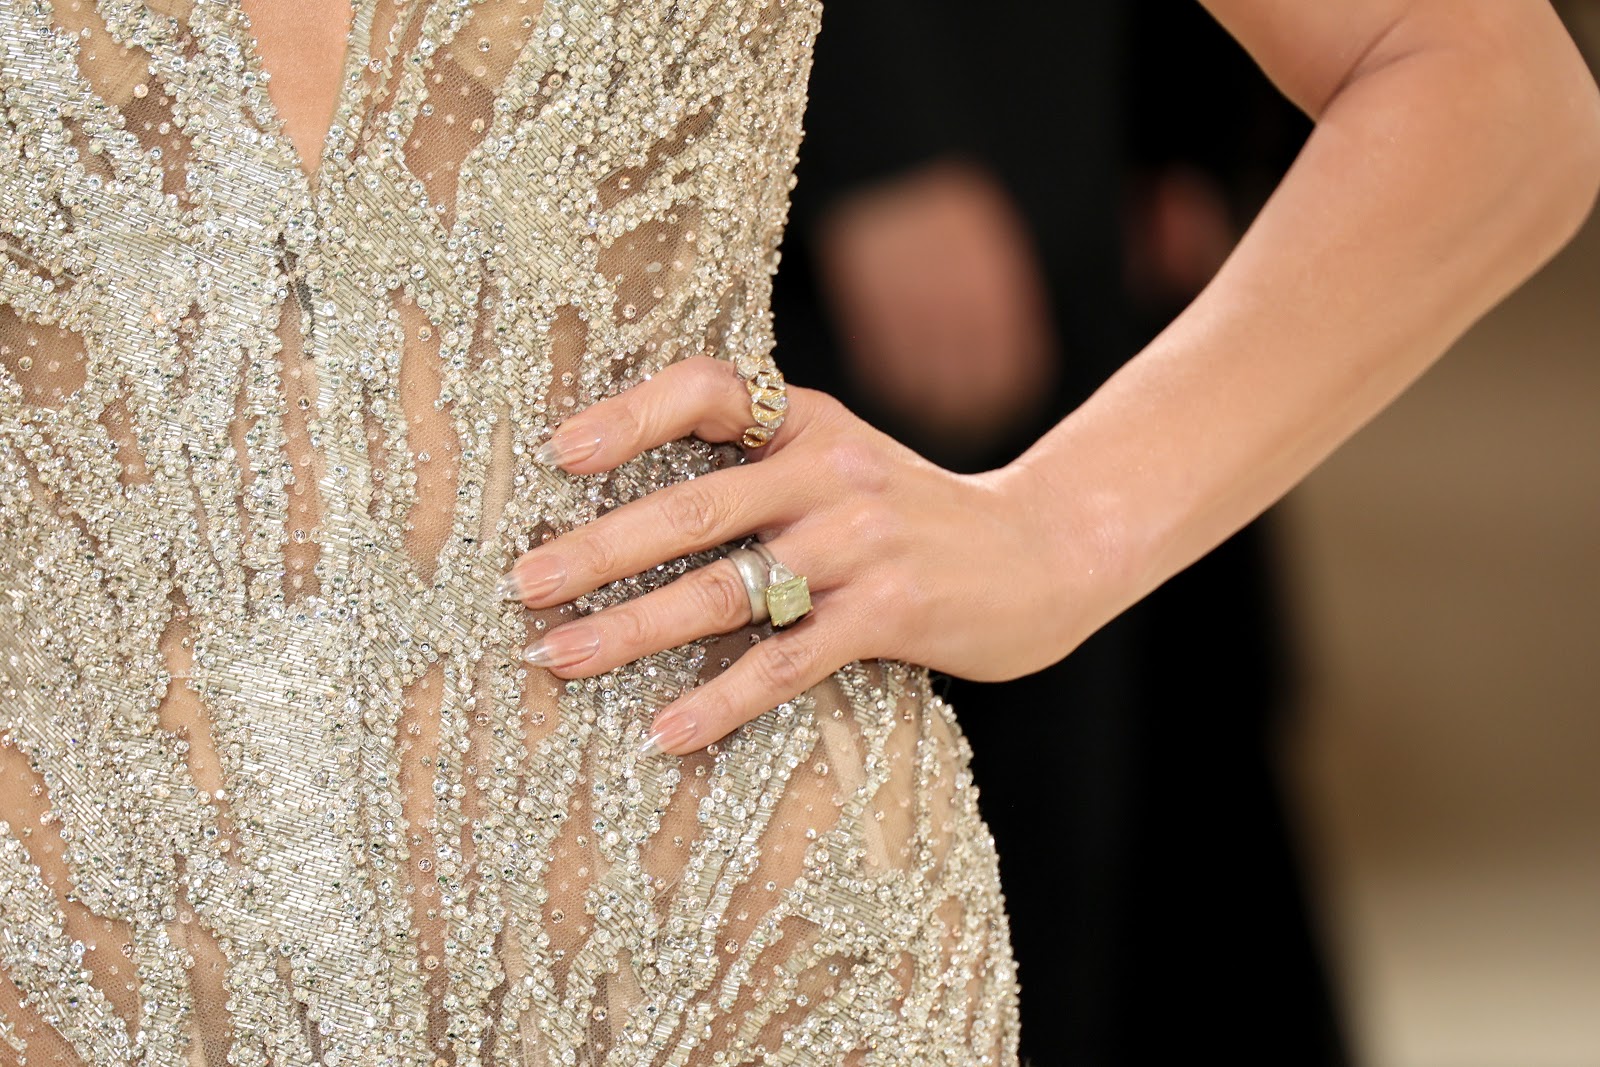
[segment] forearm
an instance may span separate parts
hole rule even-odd
[[[1438,5],[1412,25],[1396,24],[1319,100],[1315,78],[1286,87],[1320,119],[1299,160],[1215,280],[1177,321],[1007,472],[1031,499],[1044,529],[1069,533],[1054,540],[1055,561],[1087,616],[1060,636],[1068,647],[1205,552],[1277,499],[1425,370],[1471,323],[1536,269],[1570,237],[1592,205],[1600,163],[1600,114],[1593,86],[1559,28],[1519,25],[1515,34],[1456,35],[1445,22],[1450,10]]]

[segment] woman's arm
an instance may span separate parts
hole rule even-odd
[[[1600,178],[1600,99],[1576,50],[1545,0],[1349,0],[1336,4],[1279,4],[1244,0],[1208,0],[1208,5],[1285,93],[1318,122],[1291,171],[1211,284],[1175,322],[1088,401],[1029,451],[1010,473],[1021,496],[1037,495],[1048,517],[1086,535],[1057,546],[1094,600],[1081,624],[1097,628],[1269,506],[1421,374],[1468,327],[1566,243],[1590,210]],[[1087,633],[1072,629],[1057,639],[1070,648]]]
[[[1010,678],[1050,663],[1269,505],[1409,384],[1475,320],[1561,247],[1590,210],[1600,179],[1600,104],[1594,83],[1545,0],[1344,0],[1336,4],[1211,0],[1211,8],[1318,125],[1290,173],[1211,285],[1174,324],[1016,463],[983,476],[961,477],[923,461],[816,392],[791,389],[789,418],[758,461],[654,492],[523,556],[512,569],[507,591],[532,607],[550,606],[661,562],[759,531],[779,560],[811,579],[813,614],[753,647],[726,672],[677,699],[656,716],[652,749],[683,753],[699,748],[857,659],[892,656],[976,679]],[[542,457],[578,474],[604,471],[648,448],[690,433],[712,441],[735,440],[750,421],[749,398],[724,361],[689,359],[567,420]],[[647,595],[552,630],[528,651],[530,661],[567,677],[596,674],[654,651],[747,624],[751,608],[733,564],[719,560]]]

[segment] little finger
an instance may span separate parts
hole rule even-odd
[[[847,626],[819,618],[806,618],[753,646],[722,674],[687,693],[658,712],[641,752],[646,756],[662,753],[682,755],[701,749],[769,710],[820,683],[841,666],[857,657],[848,652]],[[825,611],[830,601],[819,601],[818,609]]]

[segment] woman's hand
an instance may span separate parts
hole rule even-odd
[[[1086,632],[1075,620],[1074,576],[1095,573],[1087,561],[1075,567],[1066,556],[1074,545],[1095,543],[1062,530],[1035,528],[1027,487],[1015,471],[964,477],[935,466],[864,423],[826,394],[790,386],[786,421],[756,461],[661,489],[530,551],[515,562],[506,582],[506,593],[531,608],[553,606],[671,559],[759,533],[778,561],[807,578],[815,607],[806,617],[756,644],[723,674],[681,696],[656,715],[650,748],[680,754],[700,749],[855,660],[893,657],[976,680],[1006,680],[1060,659]],[[646,450],[690,434],[710,442],[736,441],[751,421],[749,392],[727,361],[698,356],[666,367],[654,377],[565,421],[539,457],[572,473],[591,474],[610,469]],[[749,625],[752,607],[734,564],[720,559],[644,596],[554,628],[527,650],[527,660],[567,679],[598,674],[654,652]]]
[[[1566,242],[1589,212],[1600,184],[1600,93],[1548,5],[1540,0],[1367,0],[1342,6],[1206,0],[1209,7],[1318,124],[1289,174],[1211,284],[1167,330],[1009,468],[983,476],[961,477],[928,464],[816,393],[794,388],[788,420],[759,461],[659,490],[517,560],[509,582],[529,607],[550,606],[673,558],[760,532],[779,561],[810,580],[815,610],[753,648],[724,674],[677,699],[656,718],[652,747],[680,754],[699,748],[857,659],[887,656],[982,680],[1012,677],[1045,665],[1268,506],[1421,373],[1469,325]],[[568,420],[548,444],[549,459],[574,473],[596,473],[687,433],[712,441],[733,441],[751,421],[748,394],[728,363],[693,358]],[[552,630],[528,652],[531,660],[567,677],[593,674],[696,637],[738,629],[750,619],[748,598],[732,564],[721,560],[648,595]]]

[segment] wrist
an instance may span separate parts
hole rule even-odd
[[[1039,605],[1043,629],[1058,658],[1065,656],[1144,593],[1139,587],[1146,553],[1137,528],[1131,521],[1125,495],[1113,487],[1081,483],[1026,455],[984,476],[1006,503],[1002,514],[1015,518],[1014,532],[1022,558],[1034,561],[1026,568],[1032,588],[1028,599]]]

